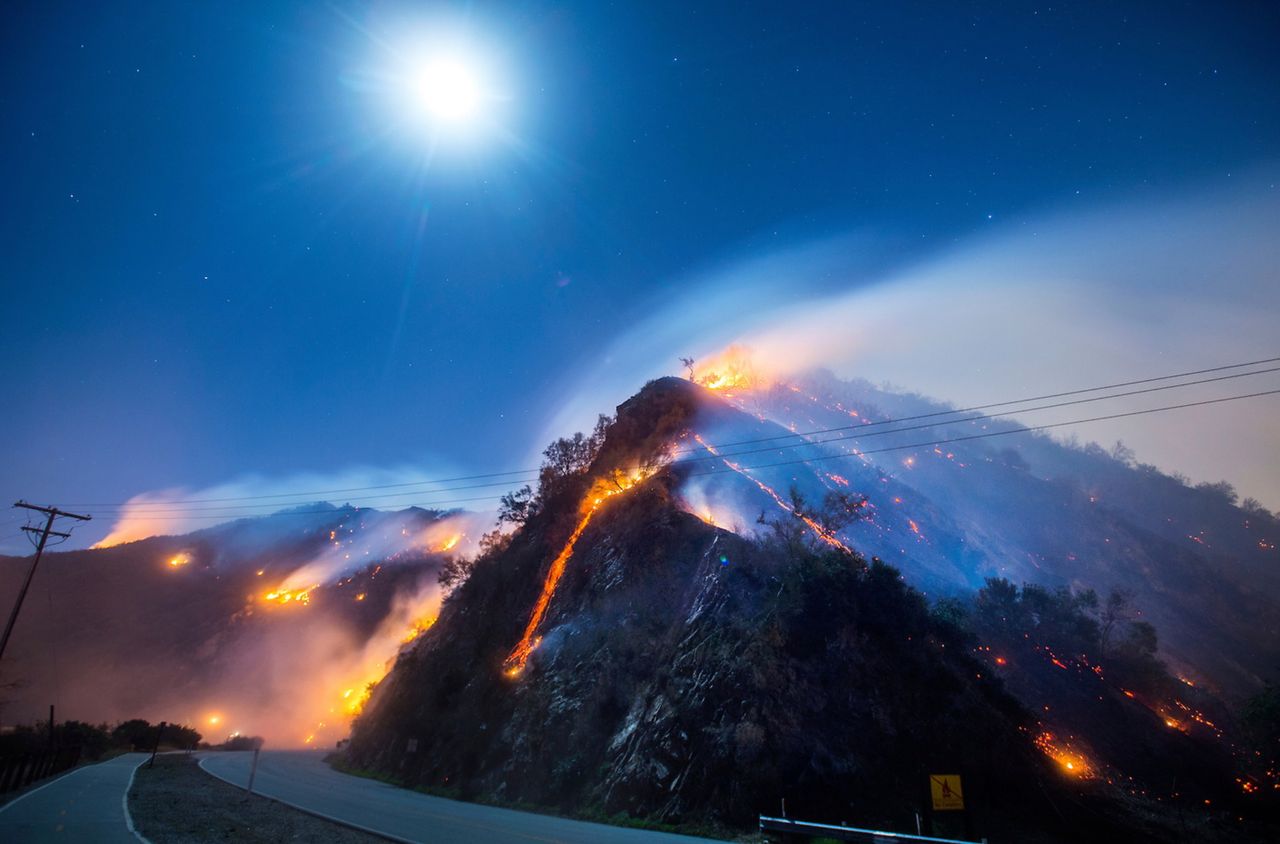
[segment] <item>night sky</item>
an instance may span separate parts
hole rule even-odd
[[[68,507],[114,504],[147,490],[370,468],[420,466],[427,474],[526,467],[582,371],[597,364],[620,333],[687,291],[688,278],[727,262],[857,230],[871,239],[865,270],[895,266],[1056,210],[1156,197],[1190,186],[1225,183],[1273,164],[1280,149],[1280,10],[1262,3],[1069,4],[859,3],[591,3],[572,4],[28,3],[7,10],[0,61],[4,78],[0,247],[6,301],[0,331],[5,377],[0,494]],[[491,101],[467,128],[429,126],[389,80],[417,47],[444,34],[483,67]],[[813,279],[813,289],[831,293],[839,279]]]

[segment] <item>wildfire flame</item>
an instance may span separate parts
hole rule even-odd
[[[739,464],[720,455],[719,451],[698,434],[694,434],[694,439],[711,454],[720,457],[721,461],[732,470],[753,483],[776,503],[783,510],[797,517],[822,541],[832,547],[851,553],[850,549],[842,543],[834,533],[807,515],[798,512],[772,488],[752,475]]]
[[[321,585],[315,584],[304,589],[294,590],[282,588],[263,594],[263,599],[268,602],[272,602],[282,605],[293,603],[304,605],[309,605],[310,601],[309,593]]]
[[[755,365],[750,348],[734,344],[709,360],[700,362],[694,369],[693,380],[710,390],[724,392],[728,394],[739,391],[748,391],[766,389],[772,384],[772,380]]]
[[[424,632],[434,625],[437,619],[436,615],[431,615],[416,619],[401,640],[404,645],[412,642]]]
[[[1047,756],[1060,766],[1062,771],[1068,775],[1079,778],[1088,778],[1094,775],[1094,769],[1085,756],[1068,741],[1056,736],[1050,731],[1045,730],[1039,733],[1034,740],[1036,747]]]
[[[191,562],[192,556],[187,552],[181,552],[167,560],[167,566],[171,569],[177,569],[187,565]]]
[[[552,562],[544,581],[543,587],[521,639],[504,662],[504,673],[509,677],[515,678],[523,671],[530,655],[540,641],[536,634],[578,540],[602,505],[608,500],[631,490],[651,475],[654,470],[636,468],[625,474],[617,471],[605,478],[597,479],[579,506],[580,519],[558,555]]]
[[[336,691],[326,692],[324,706],[331,717],[327,720],[318,721],[301,742],[305,745],[314,744],[320,735],[332,735],[332,730],[343,726],[362,713],[372,695],[372,690],[386,675],[394,663],[397,654],[435,623],[437,619],[438,600],[429,600],[426,606],[410,601],[402,604],[403,610],[418,612],[407,621],[404,616],[388,618],[375,639],[381,643],[368,652],[368,659],[336,686]]]

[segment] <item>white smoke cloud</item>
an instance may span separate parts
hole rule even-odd
[[[325,615],[312,615],[309,610],[291,614],[252,637],[241,637],[223,684],[210,690],[203,701],[191,701],[191,722],[216,742],[233,733],[265,736],[272,747],[330,746],[348,733],[351,718],[367,695],[368,684],[381,680],[414,631],[427,628],[437,617],[441,595],[433,577],[414,591],[397,594],[388,613],[372,636],[363,639]],[[208,723],[212,714],[220,718],[217,726]]]
[[[250,476],[199,489],[177,488],[147,492],[131,497],[108,531],[93,547],[107,547],[159,535],[179,535],[239,518],[262,516],[287,509],[319,503],[346,504],[383,510],[401,510],[412,506],[443,510],[465,509],[480,512],[492,512],[506,485],[491,485],[481,481],[439,482],[469,474],[454,467],[438,465],[432,467],[352,468],[335,472],[310,472],[275,478]]]
[[[581,429],[598,409],[616,404],[649,378],[679,372],[679,356],[709,357],[733,342],[753,348],[756,364],[784,374],[818,366],[969,405],[1276,356],[1275,320],[1280,311],[1280,239],[1273,236],[1280,205],[1269,173],[1256,173],[1236,185],[1052,215],[983,237],[869,281],[859,239],[832,240],[743,262],[685,284],[686,293],[620,337],[553,422],[553,430]],[[1246,494],[1280,507],[1280,429],[1272,423],[1277,399],[1262,399],[1079,427],[1082,439],[1125,440],[1144,460],[1206,480],[1230,479]],[[1126,405],[1127,409],[1280,387],[1275,375],[1177,393],[1178,399]],[[837,292],[805,296],[818,285]]]
[[[288,590],[307,589],[317,585],[328,584],[365,567],[374,561],[390,559],[405,553],[446,553],[459,556],[469,556],[476,550],[479,537],[495,521],[491,515],[466,512],[450,514],[424,527],[412,514],[402,513],[380,520],[376,527],[345,531],[336,531],[320,555],[298,567],[283,579],[278,588]]]

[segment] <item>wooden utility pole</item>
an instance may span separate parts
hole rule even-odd
[[[53,526],[56,519],[62,517],[83,521],[91,520],[90,516],[76,514],[60,510],[54,507],[43,507],[30,504],[20,500],[13,506],[46,514],[46,522],[43,529],[27,526],[21,529],[34,535],[39,533],[37,548],[30,567],[13,608],[0,641],[0,658],[2,658],[17,620],[23,602],[26,596],[49,537],[53,536],[68,538],[71,533],[54,531]]]

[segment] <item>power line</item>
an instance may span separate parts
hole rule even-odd
[[[32,534],[38,533],[40,537],[29,569],[21,587],[7,623],[0,640],[0,657],[2,657],[18,618],[21,607],[31,585],[35,573],[50,536],[56,536],[65,539],[70,537],[70,532],[53,531],[55,520],[59,518],[68,518],[80,521],[88,521],[92,517],[60,510],[54,507],[42,507],[19,500],[13,507],[45,514],[46,518],[43,530],[28,526],[21,529]]]
[[[442,479],[336,489],[235,497],[195,499],[175,499],[171,501],[156,503],[171,504],[230,502],[290,497],[339,494],[343,493],[439,484],[470,480],[474,480],[521,474],[538,473],[539,469],[527,469],[456,477]],[[108,505],[93,505],[92,509],[105,509],[129,506],[129,501],[122,504]],[[423,489],[424,493],[432,491]]]
[[[1187,408],[1280,394],[1280,389],[1185,403],[1141,410],[1013,429],[888,447],[851,453],[827,455],[757,465],[690,473],[691,477],[730,471],[745,471],[789,465],[804,464],[835,459],[856,458],[868,455],[1010,435],[1030,433],[1074,425],[1124,418]],[[723,459],[715,457],[703,459]]]
[[[730,442],[718,447],[728,447],[796,436],[806,437],[818,434],[853,430],[852,434],[820,440],[773,446],[766,448],[736,451],[722,456],[734,456],[801,447],[903,433],[948,425],[998,419],[998,415],[979,414],[958,419],[862,433],[863,426],[844,426],[836,428],[821,429],[805,433],[794,433],[751,441]],[[1262,374],[1266,372],[1280,371],[1279,367],[1258,372],[1224,376],[1176,385],[1169,385],[1102,396],[1043,405],[1014,411],[1018,414],[1132,396],[1240,377],[1251,374]]]
[[[984,410],[988,409],[1089,393],[1259,365],[1280,362],[1280,356],[1219,366],[1099,386],[929,413],[815,431],[810,434],[860,427],[869,427]],[[287,498],[301,498],[378,490],[425,486],[519,475],[536,475],[540,469],[523,469],[509,471],[460,476],[441,479],[347,488],[220,498],[178,499],[161,502],[145,502],[87,506],[86,509],[119,509],[145,506],[150,503],[163,506],[174,506],[203,503],[219,503]],[[789,434],[757,440],[747,440],[725,444],[731,446],[802,435]],[[512,483],[527,483],[530,479],[509,480],[481,486],[496,486]],[[1181,385],[1171,385],[1168,389],[1208,382],[1212,378],[1204,381]],[[1240,377],[1274,371],[1269,369],[1233,377]],[[452,490],[424,490],[420,494],[430,494]],[[287,501],[278,506],[289,506]]]
[[[1271,373],[1280,371],[1280,366],[1264,369],[1209,378],[1181,383],[1055,403],[1036,407],[1014,409],[1005,413],[989,414],[979,413],[956,420],[937,422],[931,424],[871,433],[866,436],[920,429],[959,422],[998,418],[1004,416],[1125,397]],[[804,432],[793,432],[762,438],[725,443],[725,446],[743,445],[795,437],[806,437],[824,433],[851,430],[862,430],[879,426],[964,413],[972,413],[981,409],[1025,403],[1041,399],[1099,391],[1124,385],[1112,385],[1111,387],[1097,388],[1015,401],[907,416],[820,429]],[[1178,376],[1132,383],[1146,383]]]
[[[787,433],[766,437],[721,443],[717,447],[725,448],[793,438],[804,438],[827,433],[854,432],[848,435],[816,441],[806,441],[732,452],[721,455],[728,457],[889,435],[950,425],[997,419],[998,415],[978,414],[912,426],[866,431],[879,426],[921,419],[928,419],[974,411],[968,408],[902,417],[895,419]],[[1280,366],[1266,369],[1207,378],[1193,381],[1078,399],[1018,409],[1011,412],[1020,414],[1128,397],[1277,372]],[[287,506],[284,502],[206,507],[186,507],[176,502],[157,501],[107,508],[142,516],[167,516],[191,513],[221,513]],[[359,500],[368,504],[400,498],[485,488],[502,487],[535,480],[531,477],[479,484],[367,496]],[[699,453],[700,448],[676,449],[674,455]],[[1071,396],[1113,387],[1057,394]],[[1144,383],[1168,379],[1173,375],[1157,379],[1148,379]],[[1030,398],[1001,404],[1026,403]],[[1239,367],[1218,367],[1215,371]],[[705,460],[714,458],[702,457],[694,459]]]
[[[1264,364],[1280,362],[1280,356],[1252,361],[1184,372],[1175,374],[1115,383],[1108,385],[1030,397],[1022,399],[974,406],[954,410],[901,418],[895,421],[907,421],[937,415],[977,411],[1008,405],[1063,397],[1154,382]]]
[[[745,471],[782,466],[804,464],[836,459],[857,458],[869,455],[1019,434],[1024,434],[1076,425],[1138,416],[1280,394],[1280,389],[1176,404],[1026,427],[1021,426],[1007,430],[946,438],[847,453],[816,456],[734,468],[730,467],[689,473],[690,477],[722,473],[732,471]],[[325,511],[298,511],[272,514],[260,514],[185,516],[188,520],[214,519],[229,521],[257,516],[280,516],[323,515]],[[443,504],[498,500],[499,496],[484,496],[471,499],[459,499],[407,505],[433,509]],[[738,452],[729,454],[692,458],[681,462],[685,464],[724,459],[751,452]],[[803,444],[816,446],[857,438],[849,437]]]
[[[272,512],[237,512],[222,514],[205,514],[189,515],[187,511],[173,511],[169,513],[148,513],[138,514],[141,518],[160,517],[160,521],[187,520],[213,520],[221,522],[227,522],[250,518],[267,517],[292,517],[336,515],[348,509],[354,513],[365,511],[377,511],[375,505],[348,503],[330,510],[308,509],[280,510]],[[403,509],[416,508],[427,510],[451,509],[447,505],[452,505],[482,501],[498,501],[502,496],[498,494],[484,496],[441,500],[433,502],[413,502],[396,505]]]
[[[305,507],[315,502],[313,498],[307,501],[236,505],[228,505],[209,507],[183,507],[172,502],[158,501],[98,508],[141,516],[187,513],[240,511],[250,508],[272,508]],[[527,478],[456,487],[448,487],[437,490],[418,490],[407,492],[367,496],[355,499],[360,502],[379,501],[384,499],[408,497],[495,487],[508,487],[514,483],[526,483],[537,478]],[[457,499],[464,501],[478,499]]]

